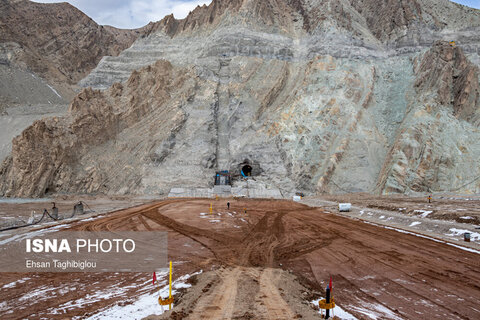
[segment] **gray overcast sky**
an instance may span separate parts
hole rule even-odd
[[[176,18],[183,18],[198,5],[209,4],[212,0],[65,0],[78,8],[92,18],[98,23],[104,25],[111,25],[120,28],[137,28],[146,25],[148,22],[161,20],[166,15],[173,13]],[[480,9],[480,0],[454,0],[457,2],[475,8]],[[42,2],[49,3],[62,1],[56,0],[35,0],[35,2]]]
[[[54,3],[55,2],[68,2],[82,11],[98,23],[102,25],[110,25],[120,28],[136,28],[141,27],[147,24],[151,21],[158,21],[167,15],[173,13],[176,18],[183,18],[198,5],[209,4],[212,0],[34,0],[34,2]]]

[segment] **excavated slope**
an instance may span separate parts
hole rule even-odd
[[[480,11],[443,1],[421,0],[384,1],[379,5],[377,1],[315,0],[215,1],[209,6],[198,7],[185,20],[175,20],[171,15],[157,23],[149,36],[141,38],[117,57],[104,57],[96,68],[79,84],[108,91],[85,91],[73,103],[70,117],[37,122],[14,141],[12,155],[3,163],[1,172],[2,194],[10,196],[40,196],[46,193],[65,192],[156,193],[174,187],[212,187],[215,170],[229,170],[237,175],[245,162],[250,164],[259,185],[280,190],[283,195],[299,190],[307,193],[364,191],[371,192],[449,191],[480,192],[479,139],[479,85]],[[181,122],[170,113],[153,125],[159,111],[151,101],[157,97],[143,94],[156,85],[157,78],[149,78],[147,66],[159,60],[170,62],[172,81],[188,70],[189,78],[196,83],[187,89],[188,95],[163,101],[161,110],[182,110]],[[98,97],[109,96],[119,86],[130,84],[133,76],[148,79],[142,85],[114,104]],[[111,129],[110,120],[100,120],[120,115],[115,107],[138,115],[134,123]],[[82,122],[75,107],[80,101],[97,108],[86,108],[81,117],[97,117],[105,128],[104,134],[90,121]],[[32,154],[37,145],[52,146],[48,154]],[[165,89],[172,98],[183,93],[184,86]],[[135,111],[135,103],[145,105],[141,112]],[[449,40],[457,40],[457,47],[450,46]]]

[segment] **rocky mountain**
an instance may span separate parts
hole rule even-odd
[[[67,3],[55,3],[49,4],[37,3],[25,0],[0,0],[0,65],[10,67],[10,73],[30,72],[45,80],[52,86],[68,101],[75,95],[72,87],[95,67],[103,56],[115,56],[132,44],[136,38],[148,32],[152,25],[136,30],[122,30],[107,26],[100,26],[78,9]],[[7,80],[8,72],[1,72],[2,82]],[[8,94],[9,90],[4,90],[3,97]],[[22,83],[18,80],[17,86]]]
[[[147,34],[154,27],[154,23],[137,30],[121,30],[107,26],[100,26],[80,11],[67,3],[45,4],[26,1],[0,0],[0,128],[0,162],[10,153],[12,148],[11,140],[36,120],[48,116],[57,116],[64,115],[71,100],[80,90],[76,83],[88,74],[98,63],[101,58],[106,55],[112,56],[117,55],[132,44],[137,37]]]
[[[208,6],[198,7],[183,21],[169,15],[153,26],[149,35],[139,39],[116,57],[106,56],[79,84],[87,88],[73,101],[68,116],[38,121],[14,140],[12,153],[0,168],[0,193],[9,196],[40,196],[50,193],[164,193],[173,187],[207,188],[212,186],[215,171],[229,170],[236,178],[245,164],[251,166],[255,180],[234,179],[234,190],[262,189],[286,196],[296,191],[308,193],[329,192],[422,192],[445,191],[480,192],[480,162],[479,117],[480,11],[442,0],[363,1],[345,0],[215,0]]]

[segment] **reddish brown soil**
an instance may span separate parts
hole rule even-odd
[[[169,257],[177,263],[175,277],[201,269],[205,271],[222,268],[217,285],[206,295],[193,301],[191,318],[211,318],[205,316],[210,310],[206,306],[214,303],[215,313],[232,319],[236,314],[256,313],[263,319],[271,319],[279,314],[308,314],[288,303],[291,292],[273,290],[279,287],[276,274],[272,270],[279,268],[291,271],[312,291],[323,291],[329,277],[333,275],[335,300],[344,309],[360,318],[365,318],[368,312],[377,314],[380,318],[480,319],[480,285],[480,255],[430,240],[381,228],[288,201],[262,200],[230,200],[232,205],[229,214],[226,209],[226,200],[171,200],[120,211],[105,218],[71,225],[76,230],[169,230]],[[62,314],[54,314],[53,310],[62,304],[108,288],[120,282],[140,284],[148,280],[150,275],[142,274],[0,274],[0,287],[21,278],[32,277],[28,281],[11,289],[1,289],[0,304],[5,303],[15,312],[2,315],[2,319],[24,318],[34,313],[36,317],[61,318],[91,314],[126,297],[112,297],[81,307],[62,308]],[[254,287],[241,285],[242,274],[250,273],[253,281],[259,281],[258,291],[262,299],[252,301],[251,305],[241,304],[243,311],[232,307],[243,294],[242,290]],[[25,299],[25,293],[51,287],[60,287],[63,283],[77,288],[61,294],[53,289],[38,299]],[[133,288],[124,295],[134,297],[138,288]],[[208,215],[210,202],[214,204],[214,215]]]

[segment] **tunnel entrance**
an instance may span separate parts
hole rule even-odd
[[[252,176],[252,168],[251,166],[247,164],[242,167],[241,172],[242,176],[247,177]]]

